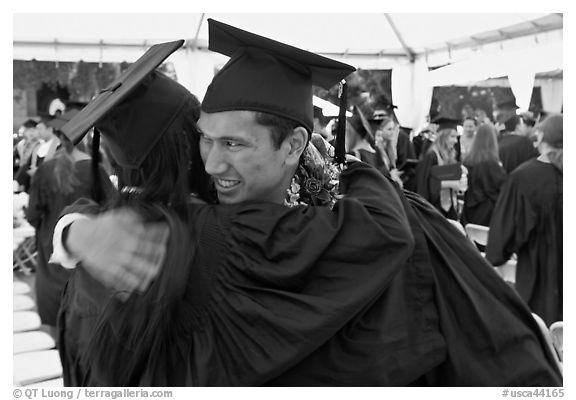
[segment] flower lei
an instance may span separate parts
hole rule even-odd
[[[341,172],[345,169],[345,165],[339,165],[335,164],[323,157],[313,144],[309,143],[304,153],[290,186],[287,190],[287,195],[283,204],[289,207],[293,207],[299,205],[324,206],[332,209],[336,202],[344,196],[339,193],[339,179]]]

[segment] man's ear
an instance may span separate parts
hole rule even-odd
[[[305,128],[301,127],[296,127],[293,131],[291,135],[288,136],[284,142],[284,145],[287,146],[287,151],[286,164],[291,165],[297,165],[299,161],[300,157],[304,151],[308,143],[308,133]]]

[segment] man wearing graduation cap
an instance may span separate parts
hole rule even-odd
[[[216,255],[242,262],[257,260],[265,263],[258,270],[228,269],[222,287],[233,287],[210,305],[231,307],[209,318],[203,320],[206,325],[193,331],[205,340],[226,336],[233,340],[221,348],[195,342],[193,357],[200,379],[189,384],[348,385],[499,385],[560,384],[557,370],[549,365],[530,314],[500,278],[491,271],[469,243],[446,224],[442,216],[416,196],[405,198],[386,180],[377,189],[386,202],[371,203],[376,221],[385,215],[391,224],[384,227],[377,251],[368,251],[377,231],[368,234],[366,225],[358,226],[358,215],[347,209],[357,203],[344,198],[333,210],[342,213],[338,228],[357,227],[346,235],[331,236],[330,223],[319,230],[303,230],[297,225],[287,229],[263,229],[262,222],[269,221],[272,215],[259,221],[252,212],[237,221],[242,229],[229,229],[235,237],[242,232],[253,232],[252,237],[240,253],[235,245],[223,246]],[[272,52],[262,44],[262,39],[211,20],[211,39],[220,36],[225,42],[213,44],[221,51],[232,53],[232,58],[214,79],[203,103],[199,126],[202,131],[201,150],[206,169],[214,178],[220,201],[231,205],[263,200],[280,203],[285,196],[285,192],[312,127],[311,85],[317,68],[323,71],[331,69],[315,57],[304,60],[314,66],[307,69],[298,59],[310,56],[276,44]],[[285,213],[283,221],[297,221],[322,207],[292,208],[278,207],[273,212]],[[296,302],[277,302],[285,296],[278,286],[287,283],[295,289],[287,296]],[[415,239],[410,258],[405,259],[403,241],[413,235]],[[268,118],[268,114],[294,121],[288,127]],[[359,240],[365,242],[359,251],[349,253]],[[412,232],[407,235],[401,227],[409,221]],[[348,305],[334,314],[332,304]],[[352,295],[342,289],[363,286]],[[358,269],[359,265],[379,267],[371,271]],[[215,323],[224,316],[232,319],[224,324]],[[270,124],[280,131],[275,141]],[[237,37],[250,39],[238,47]],[[477,328],[489,337],[476,337]],[[307,101],[310,106],[300,107],[298,101]],[[255,156],[265,156],[267,163],[260,162]],[[284,308],[288,303],[295,307],[291,312]],[[253,246],[265,239],[265,247]],[[335,245],[327,251],[326,240]],[[276,78],[280,91],[264,89],[275,88]],[[470,310],[469,304],[476,304],[478,310]],[[327,259],[315,259],[321,252]],[[306,95],[292,90],[299,87]],[[486,286],[496,287],[494,294]],[[214,276],[222,280],[222,272]]]

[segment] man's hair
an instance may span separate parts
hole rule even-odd
[[[476,124],[477,126],[477,119],[475,117],[471,116],[468,116],[464,118],[464,121],[469,120],[473,121],[475,126]]]
[[[276,150],[278,150],[283,142],[293,131],[297,127],[301,126],[301,124],[290,119],[263,112],[255,112],[255,121],[260,125],[271,128],[272,138],[273,144]]]
[[[37,122],[36,121],[32,119],[27,119],[22,125],[25,129],[34,128],[37,126]]]
[[[517,115],[513,115],[504,122],[505,130],[509,132],[514,132],[516,128],[517,125],[522,121],[521,117]]]

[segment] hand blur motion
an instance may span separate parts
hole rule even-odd
[[[67,240],[67,246],[74,256],[80,259],[83,267],[96,279],[107,287],[125,293],[121,296],[125,297],[134,291],[144,292],[158,274],[166,253],[166,246],[169,235],[169,229],[167,223],[152,223],[144,224],[140,217],[134,212],[128,209],[117,209],[99,215],[92,218],[75,221],[70,228]]]

